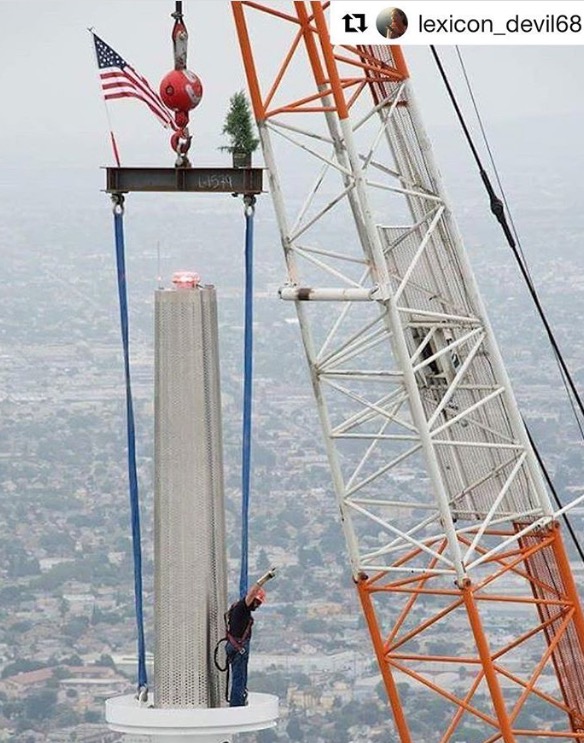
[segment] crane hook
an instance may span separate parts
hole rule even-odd
[[[200,103],[203,93],[202,83],[196,74],[186,68],[187,60],[188,34],[184,21],[181,1],[177,0],[175,7],[175,12],[170,15],[175,20],[171,36],[173,44],[174,60],[174,68],[162,80],[160,84],[160,96],[164,104],[174,112],[175,124],[170,144],[177,157],[175,167],[190,167],[190,163],[187,157],[187,153],[191,145],[192,137],[188,130],[189,118],[189,112]]]

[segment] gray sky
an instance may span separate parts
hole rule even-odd
[[[6,163],[24,162],[45,165],[62,161],[86,165],[111,163],[105,111],[98,83],[93,47],[87,27],[91,26],[157,88],[160,79],[172,66],[171,32],[174,0],[29,0],[26,4],[18,0],[0,0],[0,80],[5,99],[0,109],[0,158]],[[561,133],[561,116],[568,114],[584,116],[584,98],[581,83],[584,67],[584,47],[464,47],[462,51],[487,125],[546,114]],[[229,95],[245,85],[229,0],[186,0],[183,7],[190,34],[189,67],[202,77],[205,90],[203,102],[192,115],[192,130],[196,137],[197,155],[201,163],[209,164],[223,158],[216,150],[221,141],[219,134]],[[124,164],[171,164],[167,134],[145,107],[137,101],[125,100],[109,105]],[[428,127],[452,124],[454,118],[427,47],[409,47],[405,51]],[[262,52],[276,60],[282,56],[281,40],[267,28],[262,37]],[[453,48],[443,47],[441,53],[452,72],[452,81],[459,84],[460,74]]]

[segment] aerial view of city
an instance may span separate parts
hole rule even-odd
[[[30,77],[39,99],[31,102],[21,90],[0,115],[0,245],[3,267],[0,333],[0,740],[15,743],[140,743],[148,739],[113,731],[105,720],[105,700],[136,692],[137,652],[133,552],[128,479],[125,388],[111,203],[102,166],[113,163],[88,25],[134,59],[143,54],[145,72],[161,75],[173,65],[170,38],[172,2],[129,2],[118,12],[112,3],[95,0],[83,10],[71,0],[56,3],[53,12],[37,1],[27,34],[34,40],[32,59],[16,63],[19,38],[8,38],[22,21],[20,3],[0,1],[0,27],[5,38],[0,76],[8,93],[17,76]],[[249,581],[277,567],[256,617],[249,668],[249,690],[279,697],[279,724],[241,737],[251,743],[402,743],[370,636],[371,620],[362,612],[331,460],[303,342],[295,304],[278,298],[288,277],[271,168],[258,147],[253,166],[264,169],[264,189],[255,206],[253,389],[249,531]],[[153,676],[154,608],[155,295],[179,269],[197,272],[217,293],[228,602],[238,598],[242,529],[242,410],[244,399],[244,205],[240,194],[135,193],[126,195],[124,216],[132,382],[141,524],[144,619],[148,673]],[[581,207],[581,123],[584,105],[564,48],[507,48],[500,53],[501,70],[517,54],[501,110],[484,83],[499,72],[496,47],[465,50],[469,71],[475,73],[494,164],[480,145],[498,195],[502,187],[534,286],[579,391],[584,387],[584,211]],[[466,250],[524,420],[563,506],[584,496],[581,417],[568,396],[555,354],[505,237],[492,213],[479,173],[447,100],[427,49],[412,48],[412,81]],[[185,3],[190,34],[189,62],[204,81],[203,101],[191,117],[193,165],[230,167],[221,128],[229,97],[246,86],[227,2]],[[175,167],[167,133],[137,101],[115,101],[115,122],[123,165]],[[416,741],[474,743],[487,739],[482,731],[465,722],[448,739],[435,737],[446,716],[442,702],[427,702],[410,675],[399,674],[399,695]],[[436,662],[421,669],[429,683],[463,697],[472,678],[464,662]],[[391,480],[399,499],[422,503],[428,491],[428,473],[423,465],[406,462],[396,468]],[[534,608],[502,601],[485,619],[485,632],[504,643]],[[584,572],[578,541],[584,529],[584,504],[571,510],[564,538],[573,576],[581,595]],[[457,642],[459,626],[456,619],[436,625],[432,639],[418,648],[431,657],[471,654]],[[288,208],[303,210],[302,167],[290,158],[282,166]],[[355,216],[346,206],[328,226],[327,239],[342,252]],[[214,41],[228,23],[232,76],[212,61]],[[557,724],[534,705],[520,717],[522,727]],[[542,704],[555,679],[552,664],[541,672]],[[382,538],[376,528],[366,534],[376,549]],[[76,55],[70,75],[55,70]],[[444,47],[444,58],[454,65],[454,49]],[[160,46],[149,61],[149,45]],[[205,21],[213,31],[203,39]]]

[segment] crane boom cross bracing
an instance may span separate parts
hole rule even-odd
[[[300,1],[282,7],[282,3],[232,2],[232,8],[273,199],[288,275],[281,297],[294,300],[353,573],[401,743],[412,743],[420,727],[402,704],[403,684],[443,703],[432,711],[436,742],[447,743],[470,729],[488,742],[548,737],[584,740],[584,691],[578,677],[584,670],[584,618],[558,524],[481,299],[416,104],[402,50],[395,46],[332,46],[324,14],[329,3]],[[279,64],[262,54],[261,40],[270,22],[284,52]]]

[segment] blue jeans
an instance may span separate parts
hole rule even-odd
[[[238,650],[228,641],[226,647],[227,658],[230,666],[230,673],[231,685],[229,699],[230,707],[246,706],[247,702],[247,682],[248,670],[249,648],[249,639],[242,644],[242,652]]]

